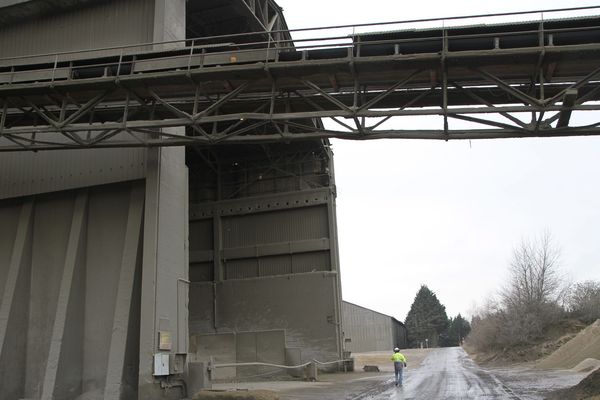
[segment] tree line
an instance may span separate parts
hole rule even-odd
[[[409,347],[442,347],[459,346],[470,331],[470,325],[468,321],[459,314],[453,318],[448,318],[445,308],[440,302],[434,292],[429,289],[426,285],[422,285],[416,295],[409,312],[405,320],[405,325],[407,329],[408,343]]]
[[[509,267],[509,279],[501,288],[495,297],[488,299],[472,318],[472,330],[467,342],[477,351],[496,351],[515,346],[534,344],[541,339],[552,326],[565,319],[575,319],[585,323],[591,323],[600,317],[600,283],[595,281],[586,281],[573,284],[568,281],[561,272],[561,265],[560,249],[547,230],[534,240],[524,239],[513,251]]]
[[[418,291],[405,321],[409,347],[440,347],[461,345],[465,339],[477,351],[494,351],[513,346],[532,344],[541,339],[551,326],[564,319],[575,319],[585,323],[591,323],[600,318],[600,281],[585,281],[572,284],[560,273],[560,250],[549,232],[545,232],[534,240],[525,239],[514,249],[509,266],[509,279],[501,288],[494,298],[487,299],[485,303],[473,316],[470,323],[459,314],[453,318],[448,318],[445,308],[440,302],[434,292],[424,285]]]

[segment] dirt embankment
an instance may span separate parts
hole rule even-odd
[[[600,400],[600,319],[583,330],[576,336],[550,355],[537,363],[536,367],[550,369],[550,368],[571,369],[581,372],[592,372],[577,385],[571,388],[557,391],[548,396],[547,399],[552,400]]]
[[[477,351],[468,341],[463,347],[478,364],[482,364],[494,366],[503,366],[513,364],[533,364],[549,356],[576,337],[587,326],[576,320],[564,320],[557,323],[546,330],[544,339],[532,344],[508,347],[500,351],[486,352]],[[559,366],[551,368],[562,368]]]
[[[590,374],[577,385],[573,387],[556,391],[547,396],[547,400],[600,400],[600,319],[592,324],[582,329],[576,324],[566,321],[550,330],[545,341],[529,346],[506,349],[500,353],[478,354],[470,352],[472,357],[479,363],[499,364],[514,363],[526,363],[535,368],[542,369],[550,369],[571,370],[582,373]]]
[[[557,391],[546,397],[547,400],[600,400],[600,370],[596,370],[585,378],[577,385],[571,388]]]
[[[555,368],[565,369],[592,370],[600,366],[600,319],[580,332],[573,338],[547,357],[538,362],[536,368],[550,369]]]

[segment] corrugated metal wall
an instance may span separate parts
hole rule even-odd
[[[85,7],[75,8],[55,14],[9,26],[0,27],[0,58],[5,57],[58,52],[79,49],[86,49],[152,42],[154,18],[154,0],[111,0],[92,4]]]
[[[190,334],[202,334],[279,329],[285,330],[286,351],[296,354],[295,362],[308,361],[314,358],[325,361],[341,358],[340,301],[335,213],[335,192],[332,173],[331,155],[322,143],[310,142],[295,146],[249,149],[245,153],[205,155],[202,160],[219,159],[219,168],[205,165],[189,158],[190,176],[201,178],[190,182],[191,207],[190,212]]]
[[[0,199],[24,196],[116,182],[143,178],[145,174],[145,149],[98,149],[96,150],[77,150],[42,152],[35,153],[27,152],[1,153],[0,158]]]
[[[219,253],[222,258],[223,279],[243,279],[247,278],[332,270],[331,257],[328,208],[327,204],[314,205],[310,206],[221,217],[221,251],[214,250],[214,218],[193,219],[190,223],[190,276],[193,281],[212,281],[214,277],[214,254]]]
[[[0,58],[6,57],[39,54],[151,42],[153,37],[154,15],[154,0],[111,0],[71,9],[39,18],[21,21],[17,24],[0,27]],[[0,198],[9,198],[142,178],[145,176],[145,149],[108,149],[104,150],[76,150],[34,153],[21,152],[15,153],[3,153],[0,157]]]
[[[322,207],[308,207],[304,208],[229,217],[223,219],[223,244],[225,248],[244,247],[262,244],[304,240],[329,237],[328,229],[327,208]]]
[[[404,348],[408,347],[407,334],[407,330],[405,325],[394,319],[392,319],[392,326],[394,345],[395,347]]]
[[[274,244],[285,244],[304,240],[329,238],[328,226],[327,207],[322,206],[267,212],[223,218],[223,249],[226,254],[228,249],[245,248]],[[315,251],[304,253],[292,251],[289,244],[287,254],[265,255],[255,252],[252,257],[229,260],[224,260],[224,279],[235,279],[316,271],[330,270],[330,261],[328,251]]]
[[[298,353],[298,363],[317,359],[321,361],[330,361],[340,358],[337,340],[336,307],[337,300],[333,290],[337,278],[335,274],[322,272],[262,278],[223,281],[214,285],[210,282],[192,283],[190,290],[190,333],[192,337],[199,334],[256,331],[275,329],[285,330],[285,348],[296,349]],[[220,349],[215,346],[215,354],[220,354]],[[216,293],[216,304],[212,302]]]
[[[111,0],[89,4],[83,7],[76,7],[56,13],[6,26],[0,26],[0,58],[7,57],[87,49],[121,45],[151,42],[153,37],[155,0]],[[0,157],[0,199],[64,190],[88,186],[142,178],[145,176],[146,149],[105,149],[101,150],[77,150],[31,153],[27,152],[3,153]]]
[[[344,301],[342,304],[342,320],[345,344],[345,350],[356,352],[383,351],[390,351],[397,345],[395,334],[393,327],[392,317]]]

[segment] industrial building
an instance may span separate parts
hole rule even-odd
[[[405,325],[400,321],[393,317],[343,300],[342,305],[342,315],[344,340],[345,350],[354,353],[358,353],[376,351],[392,351],[395,347],[402,348],[407,348],[407,331]]]
[[[241,363],[296,365],[317,360],[334,369],[346,350],[363,351],[374,346],[363,331],[352,332],[353,327],[377,327],[375,348],[386,350],[406,339],[402,325],[392,318],[347,303],[349,316],[342,320],[334,165],[329,139],[424,138],[439,140],[600,134],[599,125],[569,126],[572,112],[598,111],[599,18],[357,34],[296,48],[279,6],[271,0],[0,0],[0,399],[148,399],[181,398],[209,368],[213,378],[238,378],[257,372],[234,365]],[[443,123],[442,129],[394,129],[384,125],[402,118],[434,115]],[[477,125],[475,129],[454,128],[451,118]],[[486,113],[506,117],[507,123],[486,119]],[[320,118],[329,118],[341,128],[325,127]]]
[[[290,144],[280,143],[260,145],[91,149],[1,153],[0,167],[0,399],[73,399],[86,396],[108,399],[181,398],[185,393],[185,365],[197,363],[205,370],[210,356],[214,363],[263,361],[282,365],[317,359],[325,361],[341,359],[340,298],[332,154],[327,141],[319,139]],[[12,76],[14,63],[36,63],[36,55],[61,52],[61,63],[70,65],[82,56],[81,49],[112,49],[94,51],[96,56],[130,45],[245,32],[269,32],[287,28],[280,9],[273,1],[95,0],[1,0],[0,5],[0,72],[3,77]],[[84,105],[89,100],[56,88],[45,98],[67,110]],[[240,373],[226,368],[213,373],[231,377]],[[163,133],[185,133],[185,127],[164,128]],[[145,51],[179,45],[143,45]],[[55,68],[52,79],[61,75]]]

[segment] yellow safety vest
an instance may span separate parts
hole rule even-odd
[[[399,353],[394,353],[391,358],[392,361],[397,362],[406,362],[406,359],[404,355],[398,352]]]

